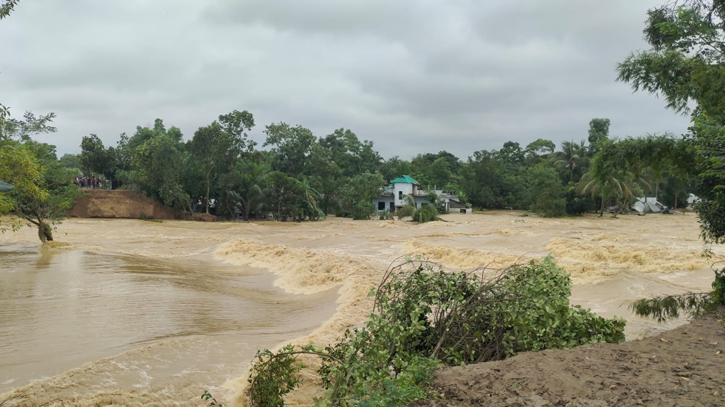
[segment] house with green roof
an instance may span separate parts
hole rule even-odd
[[[408,175],[404,175],[391,181],[390,185],[383,191],[380,197],[376,198],[373,202],[377,211],[381,212],[385,211],[394,212],[401,208],[405,205],[405,196],[410,195],[413,197],[418,208],[430,204],[429,195],[434,191],[442,203],[446,212],[452,211],[466,213],[470,212],[466,206],[460,202],[454,191],[437,190],[434,188],[425,189],[414,179]]]

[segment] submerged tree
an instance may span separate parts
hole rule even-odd
[[[72,206],[79,192],[77,187],[71,183],[75,171],[61,165],[56,155],[55,146],[33,141],[31,135],[41,133],[51,133],[57,130],[49,124],[55,116],[53,113],[38,117],[28,111],[24,116],[24,120],[11,119],[5,122],[3,137],[0,141],[0,179],[15,185],[14,189],[0,197],[0,207],[4,213],[10,213],[18,217],[20,222],[14,222],[11,226],[14,230],[24,225],[37,226],[39,238],[42,242],[53,240],[52,225],[60,221]]]
[[[398,218],[403,219],[409,217],[415,222],[424,223],[441,220],[439,216],[439,212],[436,205],[438,198],[433,192],[428,196],[429,202],[418,207],[416,202],[414,196],[409,194],[404,197],[404,205],[398,212]]]
[[[79,192],[77,187],[69,181],[73,171],[61,167],[55,155],[55,148],[46,144],[37,143],[26,146],[16,142],[9,142],[0,145],[0,179],[4,179],[14,185],[14,189],[0,197],[0,210],[17,216],[21,223],[10,224],[14,230],[22,226],[23,221],[37,227],[39,239],[44,242],[53,240],[52,225],[60,221],[72,206]]]

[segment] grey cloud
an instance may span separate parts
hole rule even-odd
[[[235,108],[253,111],[258,125],[252,134],[261,143],[265,124],[282,121],[309,127],[321,137],[340,127],[351,128],[361,138],[373,140],[382,155],[410,157],[418,152],[447,150],[464,158],[474,150],[496,148],[509,139],[525,144],[539,137],[560,141],[585,138],[589,119],[609,116],[615,136],[670,130],[680,134],[687,126],[687,119],[665,110],[663,102],[648,95],[632,94],[627,84],[615,83],[615,64],[633,50],[644,47],[640,37],[646,10],[657,1],[533,0],[512,1],[438,0],[363,1],[351,0],[287,1],[271,0],[171,0],[108,2],[85,0],[36,0],[21,2],[15,15],[0,24],[3,56],[0,60],[0,95],[14,111],[57,112],[59,133],[44,138],[64,152],[78,151],[81,136],[95,132],[107,143],[115,143],[119,132],[133,132],[137,125],[150,125],[157,116],[181,128],[188,139],[202,125]]]

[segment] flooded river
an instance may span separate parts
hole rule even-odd
[[[683,320],[664,325],[632,316],[627,307],[633,300],[647,296],[709,290],[712,279],[711,263],[725,260],[725,248],[713,247],[715,257],[704,260],[696,215],[663,215],[545,219],[504,211],[474,215],[446,215],[447,222],[354,221],[332,217],[320,222],[203,223],[178,221],[150,222],[135,220],[70,219],[58,227],[55,244],[40,246],[34,229],[0,235],[0,394],[1,406],[171,406],[202,405],[198,396],[207,388],[226,406],[242,406],[246,370],[257,349],[275,347],[288,342],[324,346],[338,339],[346,329],[362,324],[371,308],[370,289],[376,286],[388,266],[403,256],[423,256],[451,270],[470,269],[488,265],[504,266],[550,255],[573,278],[572,301],[606,317],[618,316],[627,319],[626,338],[637,339],[687,322]],[[295,405],[311,405],[312,398],[322,394],[312,372],[303,369],[304,383],[287,401]]]
[[[110,389],[131,393],[144,392],[179,401],[196,399],[204,389],[219,387],[227,380],[241,375],[257,348],[274,346],[279,342],[311,331],[334,313],[336,293],[332,291],[306,296],[286,294],[272,285],[273,278],[261,270],[227,265],[220,262],[196,260],[164,260],[79,250],[54,250],[31,245],[16,244],[0,246],[0,393],[38,381],[65,395],[80,389],[84,392],[102,394]],[[29,404],[46,402],[40,393]],[[55,383],[47,378],[61,374],[61,380]]]

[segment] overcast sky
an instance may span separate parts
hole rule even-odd
[[[663,101],[647,94],[633,94],[628,85],[616,82],[615,65],[632,51],[647,48],[641,37],[647,10],[664,0],[286,0],[21,0],[11,18],[0,21],[0,99],[18,117],[25,109],[38,113],[56,112],[58,134],[38,138],[57,145],[59,153],[78,152],[81,137],[95,132],[106,143],[115,144],[121,131],[132,135],[137,125],[151,125],[156,117],[181,128],[188,140],[197,128],[234,109],[253,112],[257,125],[251,133],[262,145],[264,125],[281,121],[310,128],[321,137],[340,127],[352,129],[360,139],[370,139],[385,158],[397,155],[407,159],[420,152],[449,151],[465,159],[475,150],[499,148],[508,139],[524,145],[540,137],[559,142],[586,139],[589,119],[602,116],[612,120],[611,134],[620,136],[669,131],[680,134],[687,129],[688,119],[665,109]]]

